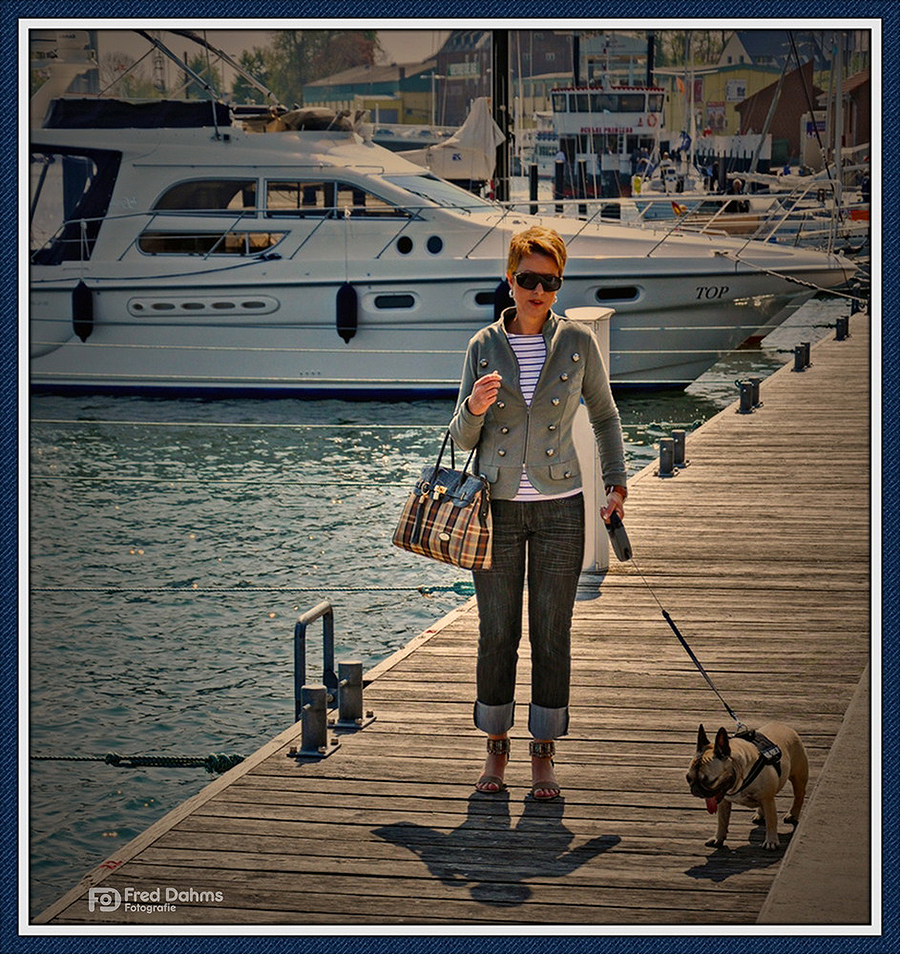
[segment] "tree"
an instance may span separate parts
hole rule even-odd
[[[110,52],[102,55],[98,63],[99,75],[99,87],[101,91],[109,90],[109,95],[122,98],[152,98],[158,95],[154,88],[152,79],[146,75],[143,68],[145,64],[137,61],[129,54],[118,52]]]
[[[290,105],[301,105],[303,101],[303,88],[305,84],[356,66],[374,64],[376,55],[381,50],[375,30],[283,30],[278,32],[271,47],[263,53],[268,71],[268,85],[283,104]]]
[[[198,55],[189,59],[187,65],[192,72],[200,77],[213,88],[215,96],[221,97],[225,93],[223,77],[219,69],[212,65],[205,55]],[[184,96],[188,99],[210,99],[210,92],[202,87],[199,83],[188,75],[185,79],[186,83],[184,90]]]
[[[675,67],[687,66],[688,34],[690,33],[691,60],[697,65],[709,65],[717,62],[727,40],[728,32],[721,30],[661,30],[656,32],[657,65]]]
[[[268,51],[255,47],[251,50],[244,50],[238,60],[241,67],[263,85],[269,86]],[[232,91],[232,99],[234,103],[239,105],[250,104],[263,104],[266,100],[265,95],[244,77],[238,74],[233,84]]]

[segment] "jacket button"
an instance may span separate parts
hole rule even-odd
[[[482,358],[479,363],[481,368],[487,367],[489,362],[486,358]]]
[[[502,434],[507,434],[509,433],[509,429],[506,425],[500,428]]]
[[[572,476],[572,472],[570,471],[566,471],[564,475],[565,478],[569,478]]]
[[[506,451],[504,449],[500,449],[497,451],[498,455],[498,456],[503,457],[506,455]]]
[[[555,452],[553,448],[549,448],[546,450],[546,454],[549,458],[553,456]]]
[[[567,373],[564,373],[560,375],[560,380],[564,382],[568,380],[568,376],[569,377]]]
[[[555,397],[551,400],[551,404],[554,406],[558,406],[560,403],[560,399]]]
[[[577,353],[573,353],[572,358],[573,362],[577,362],[580,361],[580,354],[576,352]]]
[[[505,408],[505,402],[501,401],[496,402],[496,407],[501,410]]]
[[[548,430],[553,431],[557,430],[557,425],[553,424],[549,424],[551,425],[548,425]]]

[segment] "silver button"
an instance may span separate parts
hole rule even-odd
[[[564,382],[568,380],[568,373],[564,373],[560,375],[560,380]]]
[[[506,451],[503,449],[499,449],[497,453],[498,453],[498,456],[503,457],[506,455]]]
[[[572,358],[573,362],[577,362],[580,361],[580,354],[576,352],[577,353],[573,353]]]
[[[566,471],[564,475],[565,478],[569,478],[572,476],[572,472],[570,471]]]
[[[560,402],[559,398],[554,397],[551,401],[552,406],[558,406]]]
[[[549,448],[546,450],[546,454],[549,458],[553,456],[555,452],[553,448]]]
[[[487,367],[489,362],[486,358],[482,358],[479,363],[481,368]]]
[[[553,431],[557,430],[557,425],[553,424],[549,424],[551,425],[548,425],[548,430]]]
[[[499,400],[496,404],[497,408],[501,410],[505,408],[505,402]]]
[[[506,425],[500,428],[502,434],[507,434],[509,433],[509,429]]]

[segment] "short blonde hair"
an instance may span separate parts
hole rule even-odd
[[[544,226],[534,226],[524,231],[516,234],[510,240],[507,271],[511,274],[515,273],[523,257],[532,253],[538,253],[543,254],[553,259],[561,276],[564,269],[567,257],[567,253],[563,238],[554,230]]]

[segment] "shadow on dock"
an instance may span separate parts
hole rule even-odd
[[[483,904],[508,907],[525,903],[533,894],[526,882],[530,879],[564,878],[589,861],[620,843],[619,835],[601,835],[570,850],[575,835],[563,824],[564,798],[545,803],[526,797],[523,813],[513,827],[507,791],[496,795],[472,794],[469,799],[466,819],[460,826],[446,833],[411,822],[403,822],[374,829],[373,834],[416,855],[428,868],[432,876],[446,885],[468,886],[472,899]]]

